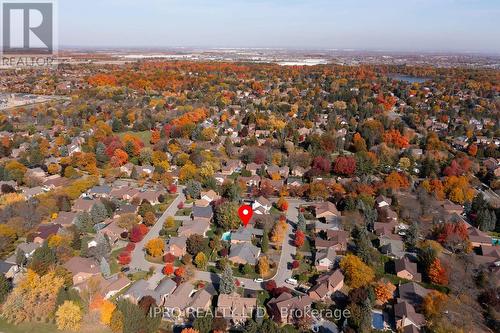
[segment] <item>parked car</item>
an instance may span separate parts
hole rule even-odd
[[[261,283],[265,281],[261,278],[256,278],[255,277],[254,282],[259,283]]]
[[[298,285],[298,281],[297,280],[292,278],[289,278],[284,281],[289,284],[294,286]]]

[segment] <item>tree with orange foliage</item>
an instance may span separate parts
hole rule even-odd
[[[438,179],[430,179],[432,180],[425,179],[421,184],[422,188],[424,188],[429,194],[433,194],[438,200],[444,200],[445,196],[444,186],[442,182]]]
[[[375,285],[375,286],[374,290],[376,298],[379,301],[383,304],[388,302],[389,300],[393,298],[395,289],[397,288],[393,284],[389,282],[385,283],[384,282],[380,282]]]
[[[428,276],[432,283],[443,285],[447,285],[448,283],[448,275],[446,269],[441,265],[441,261],[437,258],[436,258],[429,268],[428,271]]]
[[[449,176],[451,177],[446,177],[443,183],[445,192],[450,200],[454,202],[459,204],[463,204],[466,202],[471,202],[475,195],[476,191],[472,188],[470,186],[468,178],[465,176]]]
[[[175,276],[180,278],[184,277],[185,273],[186,273],[184,267],[178,267],[174,272]]]
[[[192,328],[185,328],[180,332],[183,333],[200,333],[199,331]]]
[[[401,134],[398,130],[394,129],[392,130],[386,131],[383,136],[383,140],[388,146],[393,147],[399,149],[403,148],[407,148],[409,146],[409,142],[407,138]]]
[[[168,263],[164,266],[163,270],[163,274],[168,276],[173,274],[174,272],[174,267],[172,263]]]
[[[448,300],[448,296],[445,294],[435,290],[431,290],[424,298],[422,304],[423,311],[427,318],[430,318],[434,316],[441,315],[443,312],[444,307]]]
[[[90,85],[95,86],[116,86],[117,84],[117,79],[114,75],[108,74],[96,74],[96,75],[89,77],[87,81]]]
[[[161,138],[160,133],[161,132],[155,129],[151,131],[151,136],[150,143],[154,145],[155,144],[159,142]]]
[[[289,204],[288,206],[288,201],[282,197],[280,197],[277,202],[276,205],[279,210],[283,212],[288,210]]]
[[[360,133],[355,133],[353,139],[353,145],[356,152],[367,151],[366,142],[363,138]]]
[[[295,238],[294,243],[297,248],[299,248],[303,246],[305,242],[305,235],[303,231],[299,230],[298,229],[295,233]]]
[[[111,159],[111,165],[114,167],[119,167],[127,163],[129,157],[127,153],[121,149],[116,149],[114,152],[113,156]]]
[[[478,146],[475,144],[471,144],[470,146],[469,144],[468,151],[469,155],[475,157],[477,154],[478,150]]]
[[[409,188],[410,184],[408,179],[404,174],[399,172],[393,171],[386,177],[385,182],[385,186],[394,190],[403,189]]]

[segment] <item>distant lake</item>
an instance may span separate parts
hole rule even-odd
[[[403,81],[410,83],[422,83],[428,80],[430,80],[430,78],[424,77],[419,77],[407,75],[399,74],[389,74],[386,76],[394,80]]]

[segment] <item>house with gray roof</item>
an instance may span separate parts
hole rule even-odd
[[[210,221],[212,219],[213,215],[213,210],[211,206],[203,207],[197,206],[193,206],[192,211],[192,219],[195,220],[197,219]]]
[[[252,244],[248,242],[241,242],[243,243],[232,244],[230,250],[230,254],[228,259],[234,263],[239,264],[246,264],[255,265],[260,254],[260,249]]]

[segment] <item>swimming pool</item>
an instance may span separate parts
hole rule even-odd
[[[231,232],[228,231],[228,232],[223,233],[221,239],[221,240],[226,241],[230,241],[231,239]]]
[[[378,330],[382,330],[385,328],[384,321],[384,317],[382,313],[372,312],[372,324],[373,328]]]

